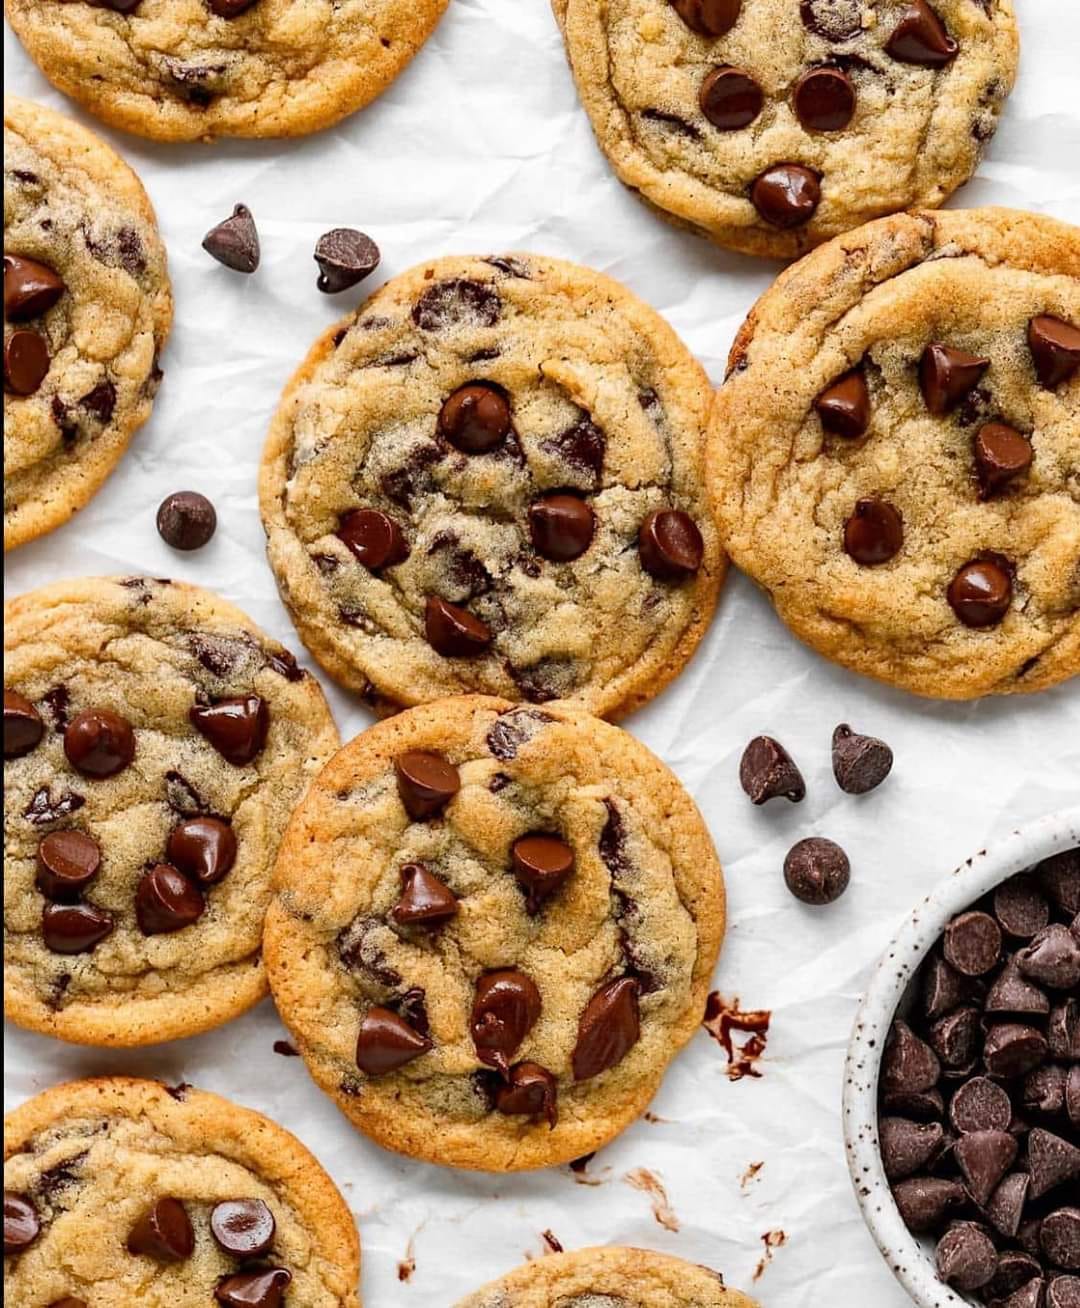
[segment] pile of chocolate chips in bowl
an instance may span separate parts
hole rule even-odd
[[[880,1082],[879,1135],[883,1165],[900,1213],[910,1231],[936,1240],[935,1264],[942,1281],[994,1308],[1080,1308],[1080,848],[1061,853],[999,885],[991,894],[951,920],[919,971],[911,1012],[894,1021],[883,1053]]]

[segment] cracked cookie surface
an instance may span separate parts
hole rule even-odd
[[[88,502],[118,462],[136,429],[148,418],[161,375],[157,361],[171,324],[172,302],[165,255],[150,202],[134,173],[106,144],[81,126],[41,106],[5,96],[5,263],[4,548],[11,548],[57,527]]]
[[[654,1094],[669,1061],[698,1027],[725,920],[721,870],[703,820],[675,777],[639,743],[620,729],[562,704],[533,708],[482,696],[462,696],[409,710],[364,732],[330,762],[297,810],[282,842],[263,947],[275,1000],[315,1079],[359,1128],[390,1149],[457,1167],[502,1171],[555,1165],[597,1149],[631,1122]]]
[[[280,137],[304,135],[325,128],[374,99],[412,59],[435,26],[449,0],[99,0],[5,0],[8,19],[33,59],[54,85],[110,125],[158,140],[185,141],[223,137]]]
[[[704,432],[711,395],[706,375],[662,319],[618,284],[590,270],[535,255],[434,260],[394,279],[317,343],[285,392],[264,452],[259,493],[270,562],[303,641],[334,678],[374,699],[405,706],[468,690],[527,700],[571,699],[598,714],[620,714],[647,700],[680,671],[708,625],[725,568],[703,483]]]
[[[338,742],[321,689],[290,655],[229,603],[190,585],[137,578],[66,581],[20,597],[5,606],[5,1012],[16,1023],[72,1042],[118,1046],[154,1043],[209,1029],[244,1011],[267,993],[260,944],[274,856],[290,810]]]
[[[1080,672],[1080,229],[1035,214],[990,209],[896,215],[837,239],[786,270],[752,310],[732,349],[727,380],[717,395],[710,436],[709,481],[722,531],[734,561],[768,591],[783,621],[819,653],[854,670],[929,697],[960,698],[1044,689]]]
[[[205,1308],[212,1304],[297,1304],[309,1308],[358,1308],[359,1243],[352,1215],[329,1176],[294,1136],[262,1115],[186,1085],[168,1088],[156,1082],[112,1077],[62,1084],[34,1097],[5,1117],[5,1293],[22,1308],[87,1305],[97,1308]]]
[[[936,207],[972,175],[1015,80],[1019,40],[1011,0],[911,0],[607,0],[552,0],[578,89],[600,145],[622,181],[663,213],[728,247],[759,255],[792,258],[841,232],[888,213],[915,207]]]

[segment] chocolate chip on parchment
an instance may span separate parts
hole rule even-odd
[[[935,1254],[935,1262],[939,1276],[947,1284],[964,1291],[973,1291],[985,1285],[991,1280],[997,1265],[997,1252],[991,1239],[981,1227],[972,1222],[958,1222],[939,1240]]]
[[[238,203],[234,208],[232,215],[213,227],[203,239],[202,248],[221,264],[235,271],[247,274],[255,273],[260,261],[260,243],[253,215],[246,205]]]
[[[138,1220],[132,1228],[127,1239],[127,1248],[132,1254],[149,1256],[160,1262],[169,1263],[183,1261],[190,1257],[194,1250],[194,1232],[184,1205],[176,1198],[164,1197],[157,1200]]]
[[[825,838],[811,837],[798,842],[788,853],[784,862],[784,876],[787,887],[794,896],[804,903],[815,906],[823,906],[834,902],[846,891],[850,878],[850,865],[847,855],[839,845]]]
[[[1000,928],[990,915],[979,911],[969,911],[954,917],[946,927],[943,938],[943,951],[947,962],[960,973],[969,977],[978,977],[990,972],[1001,960],[1002,940]]]
[[[834,731],[832,741],[832,762],[834,775],[841,790],[848,794],[859,795],[873,790],[885,780],[893,766],[893,752],[885,742],[877,738],[856,733],[846,724],[839,724]]]
[[[377,1005],[368,1010],[360,1025],[356,1050],[356,1063],[360,1070],[371,1076],[379,1076],[395,1071],[431,1050],[434,1046],[431,1039],[419,1032],[403,1018],[386,1007]]]
[[[369,236],[354,229],[336,228],[319,237],[313,256],[320,270],[316,285],[320,291],[330,294],[338,293],[355,285],[374,272],[380,261],[380,250]]]
[[[783,796],[793,802],[800,802],[805,798],[806,790],[802,775],[792,758],[778,741],[769,736],[757,736],[748,743],[741,758],[739,770],[740,783],[744,791],[755,805],[762,805],[772,798]]]
[[[215,533],[217,522],[216,512],[211,501],[198,492],[184,491],[170,494],[161,503],[157,511],[156,522],[159,535],[171,548],[182,551],[194,551],[206,545]]]

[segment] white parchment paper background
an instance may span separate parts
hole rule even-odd
[[[953,706],[920,701],[836,670],[795,642],[744,578],[732,576],[707,642],[677,684],[626,724],[675,770],[703,809],[726,867],[731,925],[714,984],[726,995],[774,1013],[761,1080],[728,1081],[721,1048],[702,1031],[670,1070],[652,1112],[594,1159],[584,1186],[565,1169],[505,1178],[453,1173],[389,1155],[352,1130],[308,1080],[302,1063],[271,1051],[282,1031],[270,1003],[210,1036],[123,1055],[84,1050],[6,1029],[8,1106],[63,1078],[111,1070],[189,1081],[266,1112],[302,1137],[339,1182],[359,1221],[364,1249],[363,1293],[369,1306],[441,1307],[528,1256],[542,1256],[546,1228],[568,1248],[607,1242],[643,1244],[711,1264],[770,1308],[899,1308],[907,1303],[864,1231],[849,1185],[839,1133],[842,1058],[856,1003],[875,959],[910,906],[956,863],[1020,821],[1075,802],[1080,794],[1080,681],[1036,697]],[[358,226],[378,240],[384,260],[369,287],[434,254],[530,249],[585,262],[622,280],[665,314],[718,381],[734,330],[777,266],[722,252],[653,218],[619,185],[596,149],[545,0],[453,0],[439,29],[409,70],[373,107],[323,134],[300,141],[162,147],[104,130],[148,185],[168,248],[178,311],[155,413],[102,493],[68,526],[8,557],[5,574],[12,595],[67,575],[141,571],[179,577],[220,590],[279,638],[299,649],[264,559],[254,482],[263,436],[281,388],[317,333],[360,300],[359,290],[329,298],[315,291],[314,240],[330,226]],[[978,177],[958,200],[1028,207],[1080,223],[1080,0],[1016,0],[1025,42],[1020,82]],[[785,892],[779,865],[794,840],[818,832],[843,843],[854,865],[851,891],[830,910],[807,910]],[[737,787],[736,768],[744,742],[759,731],[779,735],[800,761],[810,788],[805,803],[753,809]],[[840,720],[889,739],[897,755],[895,774],[881,790],[860,800],[841,795],[829,773],[829,735]],[[216,501],[220,526],[212,545],[192,557],[171,553],[155,534],[154,511],[164,494],[178,489],[200,489]],[[239,200],[252,207],[263,239],[263,266],[249,279],[222,269],[199,249],[204,232]],[[4,53],[9,89],[87,119],[48,86],[8,31]],[[666,1230],[624,1175],[644,1166],[663,1181],[674,1217]],[[357,702],[327,686],[345,739],[368,724]],[[787,1235],[755,1282],[766,1231]],[[399,1280],[399,1260],[416,1257],[411,1279]],[[765,1164],[745,1188],[739,1177],[755,1162]]]

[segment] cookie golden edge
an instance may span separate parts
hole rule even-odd
[[[263,952],[275,1002],[314,1080],[358,1129],[386,1148],[414,1158],[466,1170],[497,1172],[532,1170],[566,1163],[608,1144],[644,1112],[679,1051],[690,1041],[701,1023],[710,982],[726,929],[726,897],[721,865],[703,817],[677,777],[657,756],[619,727],[592,716],[564,700],[543,704],[543,711],[558,720],[629,742],[635,771],[648,770],[665,799],[671,824],[681,826],[686,854],[683,876],[694,881],[699,911],[694,920],[699,941],[690,997],[680,1021],[669,1030],[669,1057],[632,1099],[623,1100],[615,1113],[601,1120],[561,1122],[552,1130],[542,1123],[533,1126],[515,1142],[490,1140],[483,1124],[452,1127],[435,1117],[406,1121],[391,1108],[367,1107],[364,1097],[342,1093],[336,1076],[312,1054],[313,1032],[294,1022],[294,1013],[306,990],[304,967],[309,967],[306,950],[300,951],[301,968],[293,966],[297,957],[295,919],[288,909],[291,852],[318,840],[317,824],[310,823],[305,800],[295,809],[279,849],[274,881],[276,893],[266,917]],[[336,791],[392,769],[394,755],[411,748],[430,748],[432,739],[444,739],[452,732],[466,733],[475,713],[485,710],[500,714],[521,706],[494,696],[464,695],[426,703],[371,727],[342,747],[309,790],[309,801],[319,788]]]
[[[282,508],[287,485],[292,419],[299,393],[334,351],[336,337],[381,303],[420,294],[430,280],[466,275],[472,263],[483,263],[480,255],[444,256],[417,265],[388,281],[349,315],[323,332],[284,389],[265,443],[259,473],[259,499],[269,561],[281,598],[306,648],[333,680],[364,697],[379,717],[426,702],[422,697],[410,698],[402,685],[379,684],[370,673],[342,653],[334,637],[335,622],[330,608],[322,603],[317,572],[289,528]],[[579,264],[518,250],[502,257],[541,261],[564,294],[599,294],[616,302],[619,308],[649,340],[668,376],[674,377],[682,398],[700,413],[701,442],[698,452],[699,471],[704,475],[705,438],[713,391],[705,371],[661,314],[619,282]],[[670,656],[636,663],[604,685],[568,701],[599,717],[616,721],[649,702],[683,671],[702,641],[713,618],[728,566],[728,558],[706,532],[706,556],[695,582],[695,619],[686,626]]]
[[[340,1272],[335,1289],[343,1308],[359,1308],[360,1240],[352,1214],[337,1187],[311,1152],[290,1132],[262,1114],[217,1095],[185,1085],[171,1089],[156,1081],[120,1076],[107,1076],[67,1082],[44,1090],[4,1116],[4,1161],[25,1149],[35,1136],[75,1115],[144,1118],[168,1138],[190,1142],[189,1147],[220,1155],[263,1178],[283,1195],[317,1243],[325,1260]]]
[[[307,136],[332,126],[371,103],[389,87],[416,56],[435,29],[450,0],[401,0],[404,17],[390,50],[380,45],[378,73],[373,77],[370,61],[347,56],[328,61],[336,71],[328,76],[327,61],[318,63],[301,85],[307,94],[299,94],[295,80],[281,82],[276,104],[263,103],[263,98],[241,104],[237,111],[227,115],[174,102],[165,105],[154,99],[152,83],[141,92],[130,92],[102,80],[77,76],[61,45],[50,51],[50,42],[35,32],[25,17],[34,0],[5,0],[6,17],[28,54],[51,84],[107,125],[159,142],[211,142],[222,138],[277,139]]]
[[[791,262],[844,233],[816,231],[812,225],[787,231],[769,231],[742,224],[704,221],[693,201],[679,203],[667,178],[630,142],[617,149],[601,140],[601,126],[618,107],[613,107],[604,87],[586,73],[575,56],[570,30],[570,6],[580,0],[551,0],[553,14],[564,44],[567,59],[583,109],[587,112],[599,149],[620,179],[653,213],[675,227],[696,234],[724,248],[749,255]],[[996,12],[990,15],[995,27],[995,54],[1001,69],[1002,105],[1015,87],[1020,57],[1019,28],[1011,0],[996,0]],[[913,197],[909,209],[927,209],[939,207],[974,175],[980,159],[976,152],[970,165],[957,167],[949,177],[940,179],[933,193]],[[863,214],[853,217],[846,230],[853,230],[878,216]],[[593,19],[604,7],[585,0]],[[695,182],[695,190],[709,190],[701,183]],[[734,206],[738,197],[727,196]]]
[[[496,1279],[458,1301],[454,1308],[495,1308],[501,1294],[517,1294],[513,1308],[546,1308],[570,1295],[632,1295],[646,1304],[652,1292],[662,1293],[666,1304],[682,1303],[700,1308],[757,1308],[755,1301],[739,1291],[725,1287],[722,1276],[709,1268],[673,1256],[634,1247],[600,1246],[546,1256],[525,1264]]]
[[[49,136],[64,147],[80,153],[80,167],[104,188],[129,205],[133,213],[147,222],[157,241],[166,276],[154,299],[153,316],[156,351],[159,355],[166,344],[173,318],[173,300],[167,267],[167,255],[150,199],[136,173],[112,148],[90,131],[57,112],[7,93],[4,98],[5,128],[9,127],[37,141]],[[129,417],[117,447],[92,453],[92,445],[77,462],[82,475],[75,482],[65,481],[52,501],[22,503],[11,515],[4,513],[4,552],[57,529],[88,504],[120,462],[135,433],[149,419],[155,400],[148,395]]]
[[[737,425],[741,391],[732,383],[754,340],[761,336],[786,333],[793,326],[791,289],[797,282],[801,297],[821,302],[839,282],[852,256],[881,257],[899,262],[899,276],[913,264],[903,262],[904,250],[922,250],[922,258],[954,242],[969,250],[977,242],[994,261],[1038,273],[1080,278],[1080,228],[1048,216],[998,206],[972,210],[924,210],[884,217],[833,239],[784,269],[753,306],[736,335],[728,356],[725,381],[715,394],[707,444],[707,478],[715,518],[732,561],[767,593],[783,623],[804,643],[830,661],[878,681],[929,699],[968,701],[988,695],[1023,694],[1051,688],[1080,673],[1080,615],[1069,633],[1024,681],[982,681],[968,674],[921,674],[882,657],[874,645],[852,653],[850,631],[840,638],[833,625],[787,610],[756,574],[754,550],[740,545],[741,502],[739,461],[730,453],[726,434]]]
[[[220,1027],[249,1010],[270,993],[263,960],[257,953],[216,972],[183,992],[169,990],[159,997],[142,999],[106,996],[102,1003],[72,1003],[57,1011],[51,1009],[4,963],[4,1015],[18,1027],[73,1044],[106,1048],[144,1047],[199,1034]],[[69,603],[93,603],[98,586],[118,583],[120,578],[88,578],[57,582],[7,601],[4,607],[4,653],[40,632],[44,615]],[[180,581],[169,582],[188,611],[194,601],[208,606],[215,619],[247,629],[262,644],[278,644],[255,624],[242,610],[204,588]],[[324,719],[316,742],[319,757],[328,757],[340,746],[340,738],[318,679],[309,674],[304,680],[313,717]]]

